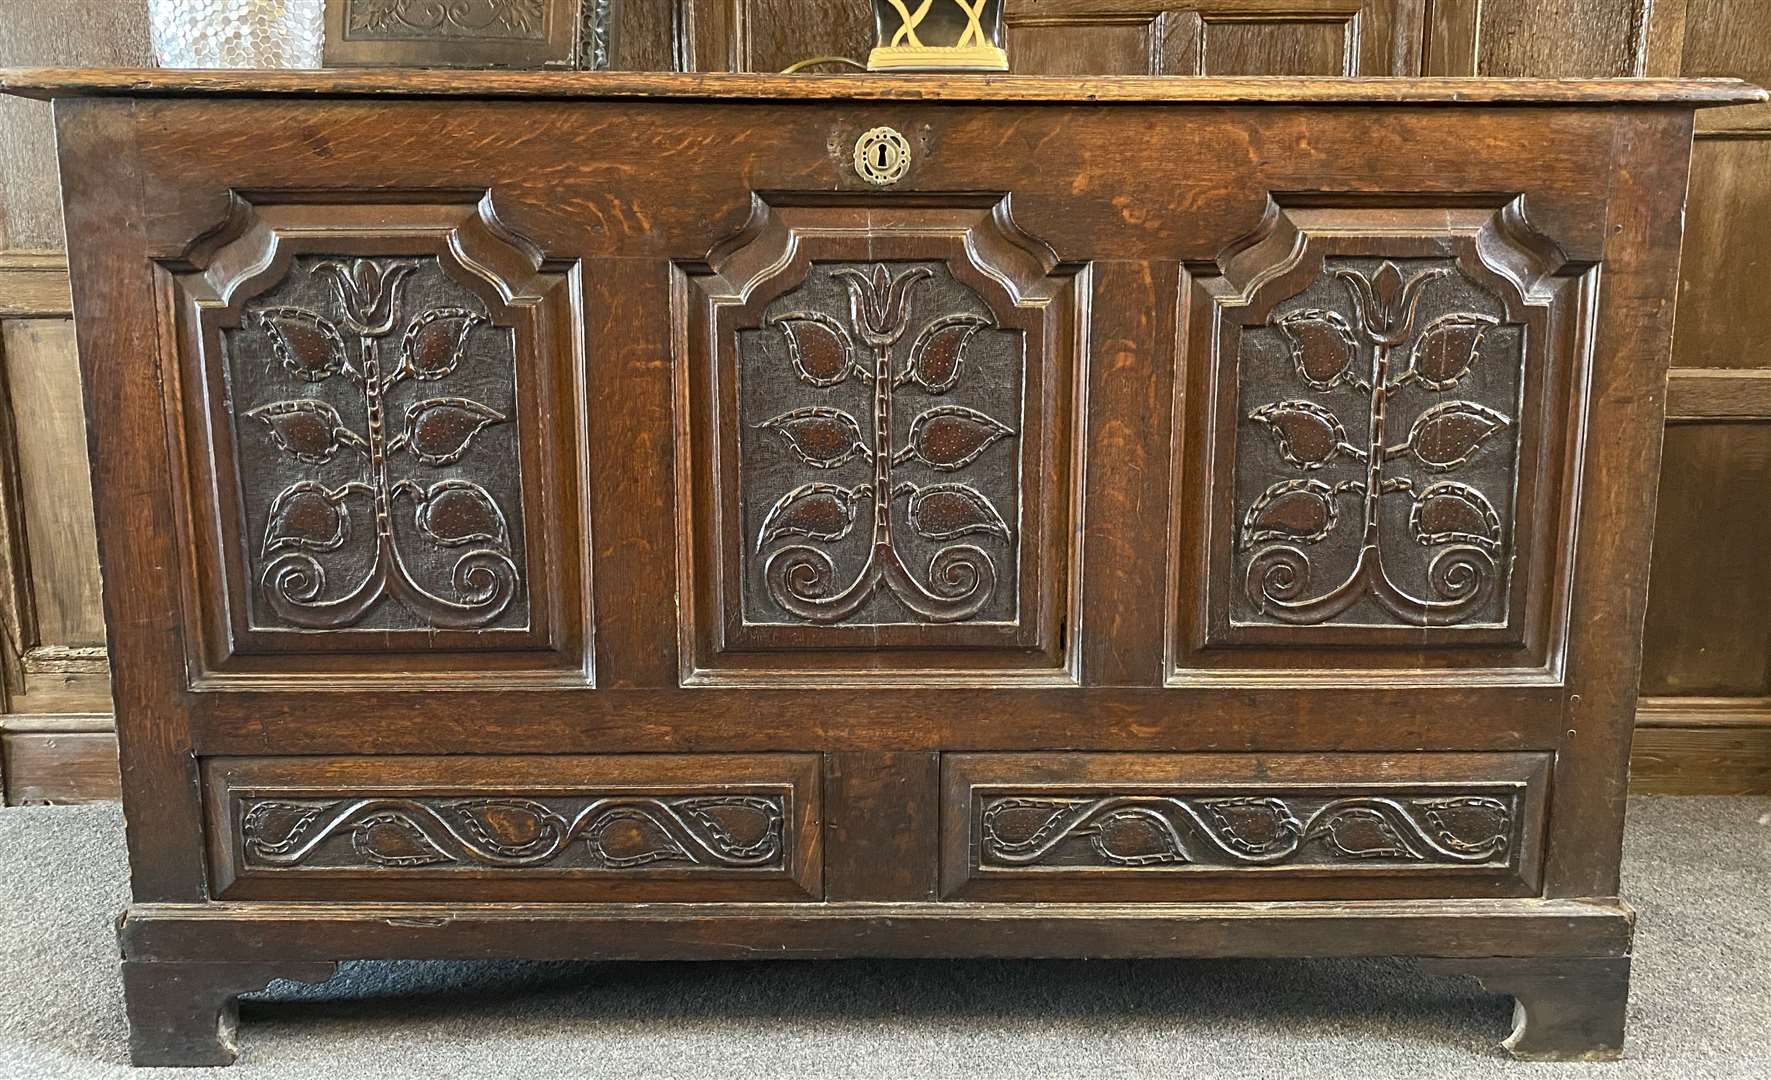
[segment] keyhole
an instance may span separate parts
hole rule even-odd
[[[863,134],[855,144],[853,162],[856,172],[868,182],[882,186],[894,184],[907,174],[910,161],[910,148],[906,139],[897,131],[889,127],[877,127]]]

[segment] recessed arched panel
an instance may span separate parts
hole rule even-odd
[[[1192,574],[1179,584],[1178,672],[1182,680],[1218,669],[1458,670],[1477,666],[1557,678],[1566,568],[1556,565],[1553,538],[1575,490],[1560,461],[1583,408],[1582,274],[1528,227],[1517,202],[1499,209],[1274,208],[1262,235],[1198,274],[1188,356],[1191,380],[1206,407],[1194,416],[1183,487],[1188,512],[1175,540]]]
[[[558,447],[579,425],[557,428],[557,417],[577,415],[564,392],[575,377],[580,337],[565,272],[500,227],[485,204],[239,202],[230,223],[173,267],[185,340],[181,403],[191,454],[191,510],[199,541],[195,577],[225,584],[197,590],[207,669],[292,672],[310,666],[294,654],[327,655],[327,666],[372,668],[376,655],[506,654],[493,667],[579,667],[585,663],[586,585],[573,454]]]

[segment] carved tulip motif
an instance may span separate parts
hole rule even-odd
[[[910,339],[909,351],[893,355],[911,329],[912,303],[935,271],[919,264],[897,270],[882,262],[866,267],[838,267],[828,274],[847,294],[847,320],[820,310],[790,310],[765,317],[762,327],[778,331],[789,363],[800,381],[818,389],[831,388],[853,376],[871,384],[869,424],[827,403],[801,406],[764,420],[755,427],[776,434],[799,462],[817,470],[838,470],[856,460],[872,468],[869,482],[806,481],[778,496],[764,515],[755,539],[757,553],[767,552],[763,575],[769,597],[786,612],[814,623],[837,623],[852,616],[883,588],[917,616],[932,622],[959,621],[976,615],[990,599],[998,576],[992,556],[974,542],[952,543],[936,552],[921,577],[908,567],[894,533],[906,526],[920,539],[940,543],[957,540],[1008,541],[1013,535],[1008,520],[987,495],[968,483],[919,483],[894,477],[894,470],[915,468],[950,474],[964,472],[1016,432],[1002,421],[977,409],[955,404],[936,404],[913,417],[902,445],[894,445],[893,409],[911,389],[932,396],[947,394],[969,377],[968,350],[978,335],[996,325],[985,315],[960,310],[927,320]],[[868,510],[872,533],[865,562],[845,585],[838,585],[835,559],[820,546],[848,538]]]
[[[1404,457],[1429,474],[1456,472],[1515,423],[1490,405],[1457,396],[1434,402],[1417,412],[1401,442],[1390,442],[1398,392],[1453,393],[1482,360],[1484,345],[1501,321],[1485,314],[1453,310],[1417,327],[1417,313],[1429,285],[1456,272],[1441,265],[1406,275],[1388,260],[1370,274],[1343,266],[1329,270],[1347,293],[1349,314],[1317,307],[1295,309],[1271,319],[1299,380],[1314,390],[1363,397],[1362,437],[1355,442],[1338,412],[1322,401],[1289,399],[1260,404],[1247,417],[1270,434],[1285,465],[1313,475],[1285,477],[1268,484],[1242,511],[1238,546],[1253,552],[1247,563],[1245,589],[1261,613],[1287,623],[1323,624],[1368,596],[1407,624],[1446,625],[1464,619],[1493,588],[1504,543],[1502,521],[1491,499],[1472,484],[1445,480],[1421,488],[1388,464]],[[1415,543],[1437,550],[1425,572],[1432,596],[1415,595],[1396,582],[1385,564],[1384,500],[1409,498],[1408,530]],[[1351,571],[1327,591],[1311,591],[1312,561],[1304,550],[1327,539],[1342,521],[1342,499],[1356,499],[1363,531]],[[1330,830],[1347,849],[1388,850],[1386,816],[1349,813],[1336,819]],[[1359,464],[1362,475],[1333,482],[1317,478],[1344,459]]]
[[[308,271],[328,283],[332,310],[273,305],[248,312],[242,327],[263,333],[278,364],[302,383],[321,384],[341,374],[359,393],[363,411],[358,422],[347,420],[332,401],[309,396],[277,400],[245,410],[241,415],[263,425],[276,448],[300,464],[337,470],[337,461],[356,462],[356,478],[330,485],[312,474],[289,485],[271,500],[261,546],[266,562],[259,576],[266,598],[279,617],[297,626],[333,629],[353,625],[389,597],[435,628],[472,628],[494,620],[512,601],[518,581],[507,520],[493,495],[474,480],[452,475],[428,483],[391,477],[390,458],[402,454],[425,469],[462,462],[482,429],[509,421],[507,415],[471,397],[422,397],[405,408],[398,431],[390,431],[388,393],[401,382],[435,383],[471,361],[473,335],[489,318],[468,308],[441,306],[421,310],[393,337],[401,312],[402,287],[418,269],[414,262],[363,258],[317,263]],[[409,507],[417,536],[437,549],[467,548],[450,573],[452,596],[418,582],[403,551],[393,515]],[[369,571],[341,594],[328,588],[326,567],[315,556],[346,545],[359,515],[372,520],[376,546]],[[398,848],[404,826],[389,822],[364,826],[378,851]],[[384,366],[383,354],[392,355],[397,342],[397,362]]]

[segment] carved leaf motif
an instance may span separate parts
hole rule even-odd
[[[1449,389],[1467,373],[1477,358],[1483,337],[1489,328],[1498,324],[1497,319],[1477,314],[1455,313],[1443,316],[1431,323],[1416,340],[1412,354],[1411,371],[1420,384],[1435,390]]]
[[[1392,858],[1421,859],[1421,855],[1410,847],[1393,824],[1380,811],[1367,807],[1349,807],[1329,814],[1312,828],[1312,836],[1325,838],[1333,849],[1343,855],[1354,858]]]
[[[267,800],[256,803],[246,813],[241,822],[242,837],[246,846],[255,853],[269,855],[285,854],[297,847],[310,831],[313,823],[321,812],[321,807]]]
[[[264,554],[279,550],[330,551],[342,546],[348,538],[349,518],[344,489],[330,490],[316,481],[299,481],[278,494],[270,506],[263,548]]]
[[[984,494],[964,484],[937,484],[913,490],[908,507],[908,520],[920,536],[932,540],[947,540],[970,534],[994,535],[1006,540],[1010,538],[1010,530],[1002,515]]]
[[[975,461],[994,443],[1015,433],[1009,427],[978,411],[961,406],[948,405],[936,407],[918,416],[911,425],[908,444],[894,457],[894,464],[914,459],[923,462],[940,471],[956,471]]]
[[[452,547],[474,544],[492,544],[503,548],[507,543],[507,524],[502,512],[490,494],[480,485],[464,479],[453,478],[436,482],[420,498],[416,514],[416,525],[425,537],[438,546]]]
[[[1103,860],[1111,864],[1123,866],[1139,866],[1187,862],[1188,858],[1173,825],[1156,810],[1142,807],[1130,807],[1102,815],[1093,825],[1092,845]]]
[[[366,818],[352,830],[352,845],[357,852],[372,861],[385,866],[412,867],[453,861],[452,857],[440,850],[424,834],[420,827],[404,815],[387,812]]]
[[[414,318],[403,336],[401,351],[401,369],[410,372],[419,380],[433,380],[442,378],[454,371],[465,354],[468,338],[475,327],[488,322],[484,317],[465,308],[434,308]]]
[[[366,451],[367,447],[360,437],[346,427],[336,410],[326,402],[310,399],[277,401],[248,411],[244,415],[264,422],[277,446],[301,461],[312,464],[322,464],[330,460],[342,444]]]
[[[1344,318],[1333,310],[1303,309],[1283,315],[1275,324],[1290,345],[1293,363],[1303,380],[1315,389],[1328,390],[1344,381],[1349,381],[1358,353],[1356,339]]]
[[[477,841],[488,851],[505,858],[524,858],[546,849],[564,836],[565,822],[544,804],[527,799],[499,798],[467,800],[451,806]]]
[[[768,511],[760,528],[757,546],[759,550],[774,540],[788,536],[802,536],[815,540],[829,542],[840,540],[849,533],[855,523],[860,497],[871,492],[869,487],[850,489],[826,483],[807,483],[788,491]]]
[[[1450,543],[1474,544],[1492,553],[1498,551],[1502,537],[1502,526],[1498,515],[1491,503],[1479,490],[1461,483],[1443,481],[1431,485],[1419,493],[1412,506],[1409,519],[1410,532],[1418,543],[1428,546]]]
[[[706,830],[705,839],[717,850],[732,857],[751,858],[779,849],[784,821],[779,804],[769,799],[750,796],[714,796],[687,800],[676,805],[685,815]]]
[[[1334,458],[1346,440],[1346,432],[1338,417],[1320,405],[1304,400],[1287,400],[1260,406],[1249,415],[1252,419],[1268,428],[1277,438],[1282,457],[1290,464],[1308,470],[1320,468]]]
[[[305,381],[318,382],[344,368],[347,362],[344,340],[338,330],[330,321],[306,309],[281,307],[256,312],[259,324],[270,338],[274,354],[287,370]]]
[[[844,411],[825,406],[811,406],[792,410],[761,423],[759,427],[777,432],[792,451],[803,462],[816,468],[831,469],[839,467],[855,457],[869,455],[858,422]]]
[[[1273,539],[1312,544],[1324,539],[1337,523],[1339,511],[1330,486],[1317,480],[1291,479],[1271,485],[1256,500],[1245,516],[1242,533],[1244,546]]]
[[[974,335],[991,324],[989,320],[975,314],[959,313],[935,319],[919,334],[912,347],[906,373],[909,378],[931,394],[945,393],[957,384],[963,368],[966,347]]]
[[[1293,843],[1302,834],[1302,826],[1284,802],[1276,798],[1242,797],[1237,798],[1206,800],[1201,803],[1218,829],[1219,838],[1230,847],[1249,855],[1262,855]]]
[[[838,320],[822,312],[804,311],[771,317],[766,324],[777,326],[783,334],[791,363],[801,378],[814,386],[825,387],[836,385],[846,377],[854,363],[854,347],[847,331]]]
[[[996,854],[1020,854],[1034,850],[1080,813],[1085,812],[1088,804],[1082,800],[1011,797],[996,800],[983,812],[980,824],[985,845]]]
[[[1501,852],[1510,845],[1512,825],[1511,815],[1506,804],[1496,799],[1478,796],[1421,801],[1420,805],[1426,812],[1427,821],[1439,843],[1452,850],[1466,853]]]
[[[1457,400],[1441,403],[1426,410],[1413,423],[1406,446],[1423,465],[1435,471],[1451,470],[1467,462],[1485,441],[1511,423],[1509,419],[1491,408],[1472,401]]]
[[[618,809],[606,814],[586,832],[586,838],[593,851],[606,866],[616,868],[637,866],[660,861],[693,861],[687,852],[658,821],[638,810]]]
[[[407,409],[403,442],[420,461],[435,466],[450,464],[460,459],[466,452],[473,437],[483,428],[507,420],[506,416],[479,402],[462,398],[431,398],[414,403]]]

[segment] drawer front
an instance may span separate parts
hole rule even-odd
[[[821,896],[819,758],[810,754],[451,757],[244,757],[207,759],[204,774],[214,897],[227,899],[594,900],[808,900]]]
[[[1381,898],[1532,895],[1538,890],[1550,754],[1544,753],[1292,754],[1038,754],[950,754],[943,761],[942,895],[950,899],[1003,900],[1156,901],[1191,899]]]

